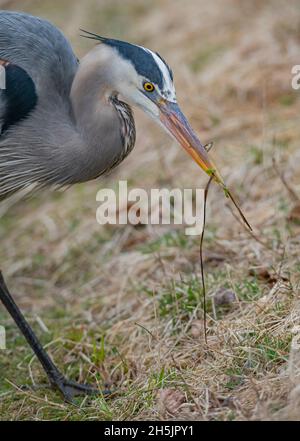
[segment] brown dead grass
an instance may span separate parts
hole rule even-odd
[[[22,9],[49,18],[63,29],[81,55],[92,45],[78,37],[79,27],[143,44],[159,51],[174,69],[179,101],[204,141],[215,140],[213,155],[229,185],[239,196],[243,209],[255,230],[252,236],[232,216],[220,191],[216,188],[210,192],[205,251],[206,273],[209,297],[208,344],[203,341],[203,306],[199,297],[189,310],[178,293],[187,298],[189,284],[194,295],[199,295],[199,276],[198,239],[182,244],[173,228],[99,227],[95,220],[95,194],[100,187],[114,186],[118,180],[130,178],[130,185],[148,188],[166,186],[191,188],[205,185],[206,179],[177,146],[144,116],[137,112],[138,139],[135,151],[113,174],[99,182],[78,186],[60,195],[43,195],[10,207],[2,205],[1,236],[1,266],[16,297],[34,326],[38,327],[37,315],[49,328],[40,332],[51,353],[67,373],[80,380],[107,381],[120,387],[120,392],[107,403],[95,399],[77,411],[59,403],[55,395],[20,391],[11,388],[0,390],[1,419],[236,419],[300,419],[298,326],[300,317],[299,300],[299,205],[285,184],[300,196],[299,93],[291,89],[291,67],[299,62],[300,26],[300,9],[297,1],[275,1],[217,0],[212,2],[189,0],[141,1],[64,1],[54,6],[52,1],[9,1],[11,9]],[[22,340],[14,344],[8,341],[9,350],[1,354],[2,376],[17,384],[30,373],[36,383],[44,378],[36,362],[28,364],[29,351]],[[235,292],[237,300],[221,308],[210,301],[217,290],[224,287]],[[12,340],[17,332],[3,314]],[[154,251],[145,253],[153,242],[159,242]],[[164,240],[168,232],[175,238],[172,242]],[[8,369],[14,359],[15,372]],[[105,357],[100,350],[105,341]],[[162,310],[162,303],[167,300],[166,310]]]

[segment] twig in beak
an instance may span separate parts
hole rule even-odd
[[[207,318],[206,297],[206,292],[205,277],[204,273],[203,252],[203,244],[205,232],[206,220],[206,209],[207,199],[209,188],[213,179],[213,177],[211,176],[205,188],[204,195],[204,207],[203,224],[203,228],[200,241],[200,246],[199,250],[200,260],[201,275],[202,283],[203,303],[204,321],[204,336],[206,345],[208,344],[207,339]]]
[[[201,273],[203,298],[204,326],[204,333],[205,343],[208,344],[207,339],[207,315],[206,294],[206,290],[204,270],[203,253],[203,245],[205,232],[206,220],[206,214],[207,198],[209,189],[212,181],[215,180],[221,185],[224,191],[226,197],[230,199],[236,208],[241,218],[250,231],[252,232],[252,228],[232,194],[223,182],[218,179],[214,171],[212,171],[208,182],[205,188],[204,195],[204,207],[203,224],[203,228],[200,241],[200,246],[199,250],[200,260]],[[205,145],[204,147],[207,152],[209,152],[213,146],[213,142],[212,142]]]
[[[206,293],[206,289],[204,269],[203,254],[203,245],[205,232],[206,222],[206,212],[208,192],[211,184],[214,178],[213,174],[209,179],[209,180],[205,188],[204,195],[204,205],[203,224],[203,228],[200,241],[199,255],[200,257],[201,279],[202,286],[203,300],[204,324],[204,337],[206,345],[208,344],[207,337],[207,316]],[[224,184],[223,187],[225,194],[233,203],[241,217],[244,222],[252,233],[252,228],[232,195]]]
[[[231,200],[236,208],[243,221],[249,229],[251,231],[253,231],[251,226],[246,218],[238,204],[235,200],[232,194],[226,186],[224,184],[223,189],[225,193],[225,196]]]

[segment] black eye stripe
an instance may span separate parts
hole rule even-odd
[[[119,53],[122,57],[131,62],[139,75],[145,78],[150,78],[162,91],[164,84],[164,76],[154,57],[155,54],[162,61],[169,73],[171,79],[173,82],[173,74],[171,69],[163,58],[157,53],[151,51],[143,47],[137,46],[123,41],[105,38],[89,32],[83,31],[86,35],[87,38],[98,40],[107,45],[113,47],[118,50]]]

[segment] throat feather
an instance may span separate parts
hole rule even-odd
[[[110,96],[110,102],[114,107],[118,115],[120,123],[120,133],[123,145],[123,150],[119,156],[113,164],[112,168],[116,166],[122,162],[129,154],[132,150],[135,144],[136,138],[136,132],[134,119],[133,114],[131,107],[127,104],[119,100],[115,94]]]

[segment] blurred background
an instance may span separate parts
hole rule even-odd
[[[250,235],[232,213],[222,191],[215,187],[210,190],[204,255],[208,297],[208,344],[203,339],[203,300],[199,275],[199,238],[185,236],[183,227],[99,226],[96,222],[96,194],[102,187],[115,188],[119,180],[128,180],[130,187],[155,188],[203,188],[208,179],[186,154],[147,117],[136,110],[137,142],[134,151],[114,172],[98,181],[75,186],[66,192],[42,193],[15,204],[9,201],[0,205],[1,268],[18,302],[59,366],[73,379],[117,386],[120,393],[106,403],[100,396],[76,410],[62,404],[56,394],[49,391],[22,391],[17,387],[27,382],[39,383],[45,380],[41,369],[4,310],[0,309],[0,323],[7,328],[7,351],[0,351],[0,419],[239,419],[300,418],[300,410],[297,395],[299,354],[292,344],[295,328],[299,324],[300,166],[300,91],[292,88],[292,67],[300,63],[300,5],[298,1],[196,0],[119,0],[0,1],[1,9],[20,10],[48,19],[60,28],[70,40],[79,59],[94,46],[94,42],[80,37],[80,28],[145,46],[160,53],[173,69],[179,103],[204,143],[214,141],[212,154],[227,183],[238,199],[254,230]]]

